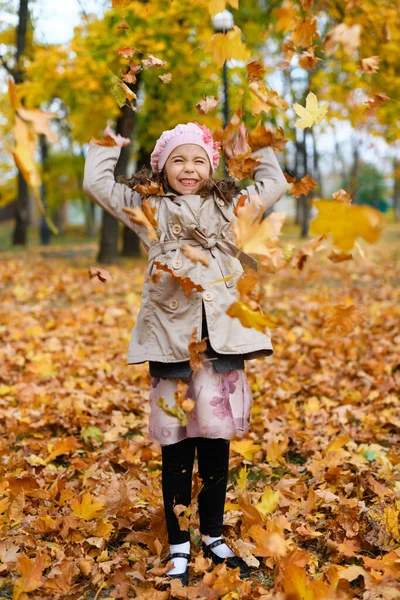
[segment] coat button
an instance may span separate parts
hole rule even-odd
[[[175,261],[172,265],[173,269],[180,269],[182,266],[182,262],[179,260]]]
[[[223,207],[225,203],[224,202],[224,201],[220,198],[217,199],[217,204],[222,207],[222,205]]]
[[[169,302],[169,307],[173,310],[174,310],[178,307],[179,303],[176,299],[171,299]]]
[[[182,229],[180,225],[179,224],[175,224],[172,226],[172,230],[173,234],[177,235],[181,233]]]
[[[203,296],[204,300],[208,301],[208,302],[212,301],[214,297],[213,293],[206,291]]]

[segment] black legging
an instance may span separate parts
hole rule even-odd
[[[200,438],[186,438],[180,442],[162,447],[162,484],[165,514],[167,526],[169,543],[174,544],[184,543],[190,539],[189,531],[181,531],[176,517],[173,511],[175,504],[191,505],[192,474],[196,447],[197,451],[199,475],[204,485],[198,497],[200,524],[200,530],[202,534],[218,538],[222,533],[224,509],[228,475],[229,449],[230,441],[220,438],[216,439]]]

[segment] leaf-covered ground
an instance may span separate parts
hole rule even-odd
[[[197,598],[315,600],[325,598],[399,599],[400,547],[399,520],[400,496],[400,275],[398,237],[367,249],[366,261],[360,258],[333,265],[324,256],[310,257],[301,273],[291,267],[267,278],[265,291],[270,310],[280,324],[272,333],[275,353],[272,358],[246,363],[254,398],[251,429],[245,440],[233,442],[224,535],[253,568],[250,581],[240,582],[237,572],[213,567],[202,557],[195,501],[190,521],[192,540],[191,586],[184,589],[176,580],[172,586],[172,597]],[[126,365],[127,346],[139,305],[145,260],[108,268],[113,278],[103,283],[87,274],[95,258],[43,258],[38,249],[28,254],[3,254],[0,266],[0,368],[1,484],[0,598],[30,599],[138,598],[160,600],[171,597],[171,587],[162,577],[161,561],[167,550],[160,484],[160,447],[146,440],[149,379],[146,365]],[[333,306],[351,300],[363,316],[350,334],[328,333]],[[194,493],[200,483],[195,475]]]

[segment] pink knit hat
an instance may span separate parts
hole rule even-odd
[[[153,173],[160,172],[165,164],[171,152],[178,146],[184,144],[195,144],[201,146],[206,152],[208,156],[213,173],[218,165],[220,157],[219,148],[220,150],[220,142],[214,142],[211,131],[205,126],[201,126],[196,121],[195,123],[179,124],[173,129],[164,131],[158,140],[151,155],[151,165]]]

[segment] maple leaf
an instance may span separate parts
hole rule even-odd
[[[289,106],[287,102],[282,98],[281,98],[277,92],[269,90],[267,91],[263,82],[259,81],[253,81],[248,84],[250,95],[253,103],[252,108],[252,115],[258,115],[263,111],[267,113],[273,108],[277,108],[285,111]]]
[[[256,509],[263,515],[269,514],[275,511],[278,505],[279,501],[280,495],[279,491],[274,492],[270,487],[266,486],[261,499],[260,502],[255,505]]]
[[[58,116],[56,114],[43,111],[39,109],[27,109],[21,106],[18,109],[17,113],[23,120],[31,122],[34,130],[36,134],[41,134],[45,135],[50,142],[56,142],[58,139],[58,135],[50,129],[49,121],[56,118]]]
[[[353,331],[356,324],[358,324],[361,320],[365,318],[353,304],[337,304],[332,309],[333,314],[327,318],[327,329],[326,331],[328,334],[333,333],[341,335],[345,335]]]
[[[299,63],[302,68],[306,69],[310,69],[315,68],[317,62],[323,60],[315,56],[314,51],[314,46],[310,46],[308,49],[303,51],[299,58]]]
[[[307,174],[300,180],[294,184],[292,186],[290,190],[290,194],[297,198],[298,198],[302,195],[308,195],[318,184]]]
[[[117,146],[117,144],[114,138],[108,135],[105,135],[100,141],[93,137],[92,136],[91,141],[94,143],[100,146],[108,147],[112,147]]]
[[[156,403],[167,415],[177,418],[181,426],[185,427],[187,424],[187,417],[183,409],[179,406],[177,404],[170,406],[167,401],[163,397],[159,397]]]
[[[358,65],[361,71],[367,73],[374,73],[378,72],[379,68],[380,60],[381,60],[379,56],[371,56],[371,57],[363,59],[358,60]]]
[[[216,108],[219,102],[219,98],[214,96],[206,96],[196,104],[196,109],[198,113],[203,115],[208,114],[208,113]]]
[[[49,446],[50,453],[46,459],[46,462],[50,462],[59,456],[65,454],[69,454],[75,451],[77,447],[77,442],[76,438],[71,436],[67,438],[59,440],[55,443],[53,447]]]
[[[317,31],[317,20],[315,16],[312,15],[302,19],[299,17],[296,18],[295,25],[292,33],[292,37],[293,43],[296,47],[300,46],[306,48],[312,45],[313,40],[313,36],[319,37]]]
[[[213,564],[211,558],[205,558],[203,552],[201,551],[196,557],[194,561],[190,563],[196,573],[204,573],[204,572],[209,570]]]
[[[264,63],[258,60],[254,60],[246,64],[246,77],[248,81],[258,81],[262,79],[266,73],[266,69]]]
[[[279,127],[278,132],[275,132],[262,125],[260,120],[255,129],[249,133],[248,142],[253,152],[265,147],[271,146],[275,152],[281,152],[288,141],[284,136],[284,131],[282,127]]]
[[[190,356],[190,366],[193,371],[197,371],[199,369],[203,367],[203,361],[200,355],[203,352],[207,349],[207,344],[205,339],[197,341],[197,330],[195,327],[189,341],[188,348]]]
[[[277,322],[268,315],[265,315],[259,311],[254,311],[241,301],[237,301],[229,306],[226,312],[227,315],[233,318],[238,318],[242,325],[243,326],[249,328],[253,328],[264,333],[268,327],[272,328],[277,327]]]
[[[166,62],[160,59],[159,59],[151,54],[149,54],[147,59],[143,59],[141,62],[142,66],[146,69],[153,68],[160,68],[165,66]]]
[[[285,33],[293,29],[295,23],[298,16],[298,11],[289,0],[285,0],[280,8],[273,9],[273,14],[278,17],[277,21],[274,26],[277,31],[281,31]]]
[[[133,208],[127,207],[123,207],[122,210],[128,214],[131,221],[134,223],[146,228],[148,235],[149,241],[157,241],[158,237],[155,229],[141,208],[137,207]]]
[[[223,33],[216,33],[205,45],[205,52],[213,52],[213,59],[221,68],[227,60],[235,59],[245,61],[249,58],[250,52],[243,43],[241,37],[241,31],[235,24],[232,29],[225,34]]]
[[[177,281],[178,284],[182,286],[186,297],[189,297],[193,289],[194,290],[200,292],[204,291],[204,288],[200,284],[196,284],[188,277],[181,277],[175,274],[168,266],[157,261],[155,261],[154,264],[156,268],[169,273],[172,278]]]
[[[167,84],[171,82],[172,78],[172,74],[170,73],[165,73],[167,74],[159,75],[159,79],[164,83]]]
[[[164,196],[164,192],[162,184],[152,181],[148,179],[146,183],[142,184],[136,184],[133,189],[139,193],[145,196],[153,195],[160,196]]]
[[[178,521],[179,527],[181,531],[188,531],[190,524],[190,517],[192,513],[191,508],[181,504],[174,505],[173,511]]]
[[[71,500],[70,505],[72,510],[72,514],[83,519],[89,521],[98,518],[103,512],[105,506],[103,502],[96,502],[93,495],[89,493],[85,493],[83,496],[81,501],[75,498]]]
[[[360,45],[361,25],[357,24],[350,26],[344,23],[340,23],[328,32],[323,43],[323,46],[326,56],[331,56],[336,49],[338,44],[342,44],[344,52],[348,55],[351,56]]]
[[[321,244],[326,236],[323,235],[318,238],[313,240],[308,241],[296,250],[293,257],[293,265],[301,271],[309,257],[313,255],[316,250],[320,248]]]
[[[17,579],[14,585],[13,596],[13,600],[19,600],[22,594],[25,599],[27,593],[34,591],[43,585],[42,576],[43,571],[46,565],[46,557],[42,554],[37,554],[34,561],[25,555],[20,556],[18,560],[18,571],[22,576],[18,579]]]
[[[314,206],[318,209],[319,213],[315,219],[310,223],[310,233],[317,235],[331,235],[333,243],[336,247],[344,252],[348,252],[353,248],[356,238],[360,236],[368,242],[373,243],[379,239],[383,221],[382,215],[378,210],[366,205],[350,205],[339,202],[327,200],[318,200],[313,202]]]
[[[289,564],[284,572],[283,583],[284,590],[288,597],[298,600],[318,600],[327,596],[329,588],[328,584],[327,584],[320,579],[308,580],[306,570],[294,564]]]
[[[347,204],[351,204],[352,200],[350,195],[343,189],[340,189],[340,190],[334,193],[332,193],[332,196],[335,201],[342,202]]]
[[[100,267],[89,266],[89,275],[91,279],[94,277],[98,277],[99,280],[103,282],[107,281],[112,279],[112,275],[105,269]]]
[[[260,163],[259,157],[254,157],[250,156],[251,151],[246,152],[248,153],[243,154],[239,154],[235,156],[228,160],[228,169],[230,174],[240,180],[253,175],[255,169]]]
[[[210,261],[209,255],[205,252],[189,244],[183,244],[182,248],[182,252],[186,258],[193,262],[199,262],[208,268]]]
[[[325,118],[328,108],[328,102],[318,108],[318,101],[317,96],[313,92],[309,92],[306,98],[306,105],[305,107],[295,102],[292,107],[295,112],[302,118],[295,122],[295,126],[303,129],[319,123]]]
[[[141,204],[143,212],[152,226],[156,229],[158,227],[158,223],[155,217],[156,211],[156,207],[152,207],[151,204],[150,198],[145,198],[142,202],[142,204]]]
[[[284,539],[280,534],[276,532],[270,533],[265,530],[264,527],[258,524],[253,524],[248,530],[248,535],[255,541],[256,545],[253,551],[255,556],[264,557],[274,556],[281,557],[285,556],[287,552]]]
[[[32,187],[38,189],[41,184],[41,178],[35,160],[36,137],[32,126],[30,126],[16,114],[13,133],[16,143],[15,147],[11,149],[16,165],[21,172],[26,182]]]
[[[254,444],[253,440],[233,440],[231,443],[231,449],[235,452],[240,453],[246,460],[253,461],[253,455],[261,449],[259,445]]]
[[[125,58],[132,58],[136,51],[136,48],[130,47],[119,47],[117,51],[119,54]]]
[[[209,0],[209,11],[211,16],[214,16],[219,13],[224,11],[228,5],[235,9],[238,9],[239,5],[239,0]]]
[[[380,503],[375,505],[362,512],[360,516],[361,527],[360,531],[368,542],[374,546],[386,551],[396,548],[400,545],[400,533],[399,524],[400,512],[395,502]]]
[[[244,206],[237,209],[237,222],[234,224],[233,229],[237,245],[245,252],[262,255],[266,254],[270,245],[278,239],[286,214],[286,213],[273,212],[261,221],[262,212],[261,211],[262,207],[257,198],[253,197],[251,201],[245,204]]]

